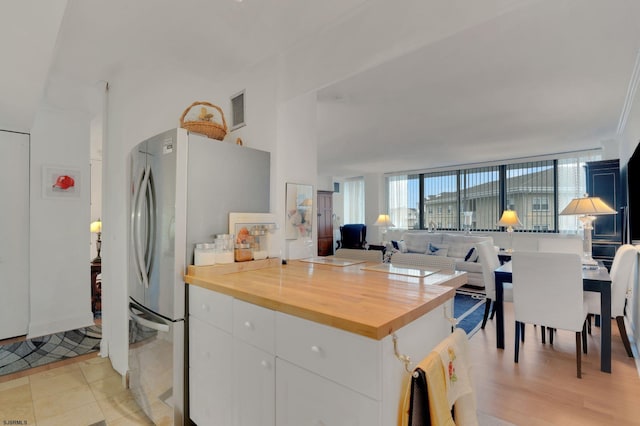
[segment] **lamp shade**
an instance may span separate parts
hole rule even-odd
[[[502,226],[506,226],[508,227],[510,226],[521,225],[521,223],[515,210],[504,210],[502,215],[498,223],[498,225]]]
[[[601,215],[617,214],[617,212],[606,204],[600,197],[584,197],[582,198],[575,198],[558,214],[563,215],[588,215],[592,216]]]
[[[393,227],[396,226],[392,223],[388,214],[380,214],[374,224],[376,226]]]
[[[90,224],[90,232],[93,233],[97,233],[101,232],[101,222],[102,221],[98,220],[93,222]]]

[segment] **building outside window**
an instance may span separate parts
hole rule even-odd
[[[558,216],[557,212],[566,206],[572,199],[583,195],[586,187],[585,162],[600,160],[600,152],[593,151],[565,158],[445,171],[407,175],[395,175],[387,177],[389,196],[388,201],[392,222],[401,228],[414,229],[429,229],[429,224],[435,224],[438,229],[462,229],[463,212],[473,212],[473,223],[470,229],[483,230],[499,230],[497,223],[504,208],[516,210],[522,224],[516,231],[545,232],[577,232],[580,225],[574,216]],[[420,194],[420,180],[422,180],[424,194]]]

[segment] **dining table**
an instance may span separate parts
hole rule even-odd
[[[611,318],[611,278],[607,269],[600,262],[597,268],[589,267],[583,267],[582,271],[583,285],[584,291],[600,292],[601,318]],[[503,284],[512,282],[512,262],[510,261],[495,269],[494,273],[495,275],[496,297],[495,301],[496,327],[496,346],[500,349],[504,349],[504,314],[503,301],[504,297]],[[601,344],[600,367],[601,371],[611,373],[611,320],[603,320],[601,323]]]

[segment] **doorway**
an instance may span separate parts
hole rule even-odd
[[[333,211],[332,207],[333,203],[333,191],[323,191],[317,190],[317,206],[318,228],[318,238],[317,240],[318,256],[326,256],[334,254],[333,231]]]

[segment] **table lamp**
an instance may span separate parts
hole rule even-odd
[[[381,233],[382,237],[382,244],[385,245],[386,243],[385,239],[387,231],[389,227],[393,227],[396,226],[392,223],[388,214],[380,214],[373,226],[377,226],[381,227],[382,231]]]
[[[583,225],[583,256],[582,263],[585,265],[597,265],[597,263],[592,257],[592,238],[593,222],[598,215],[602,215],[617,214],[617,212],[606,204],[600,197],[590,197],[585,193],[585,197],[573,199],[559,214],[562,215],[579,215],[578,219]]]
[[[513,252],[512,244],[513,236],[513,226],[522,225],[515,210],[510,210],[508,209],[503,211],[503,213],[498,223],[498,225],[507,227],[507,232],[509,236],[509,247],[506,251],[509,253]]]
[[[99,218],[98,220],[91,223],[90,226],[90,232],[93,233],[97,233],[97,242],[96,240],[97,255],[92,261],[92,263],[101,263],[101,259],[100,255],[101,249],[101,222]]]

